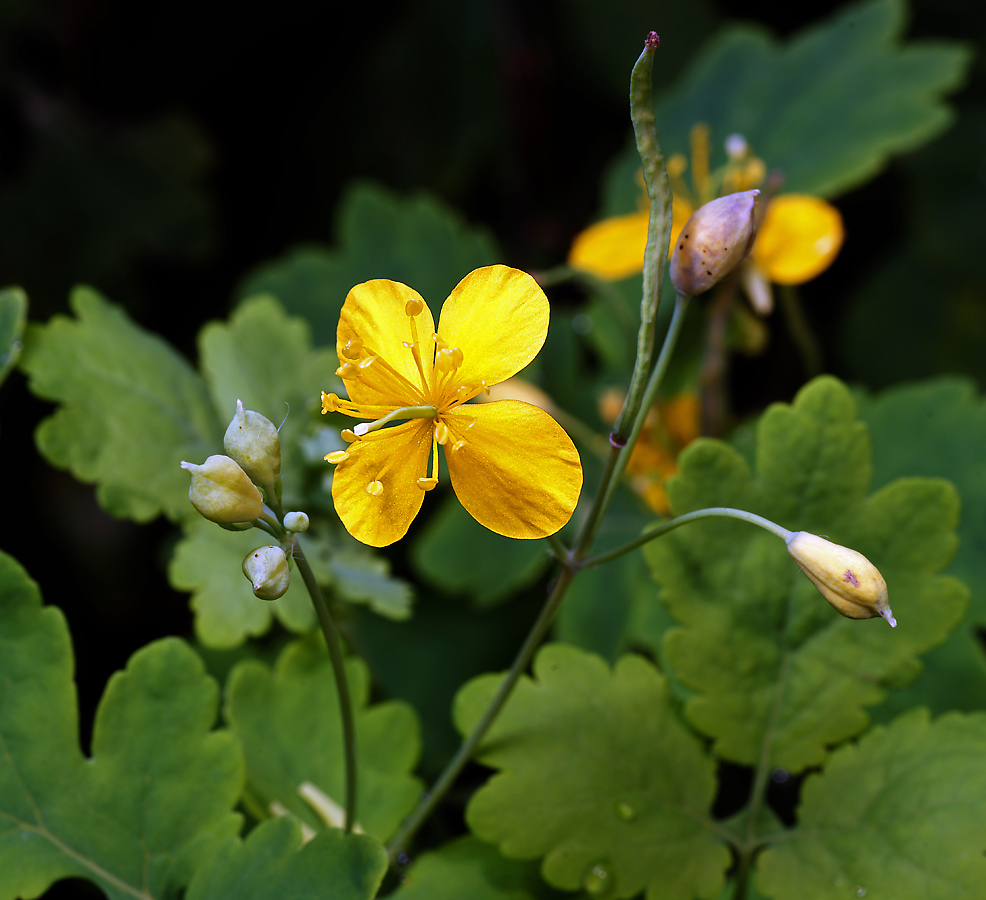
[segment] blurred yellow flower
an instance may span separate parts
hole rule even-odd
[[[771,197],[766,191],[757,207],[762,216],[750,258],[741,267],[741,281],[755,309],[765,315],[772,307],[771,283],[797,285],[815,278],[833,262],[845,239],[841,216],[835,207],[818,197],[801,194],[783,194]],[[719,172],[710,174],[708,166],[708,127],[698,124],[691,133],[692,187],[687,186],[682,177],[689,164],[680,153],[668,158],[667,168],[673,191],[671,245],[695,208],[720,195],[754,189],[764,182],[766,171],[763,161],[752,155],[743,137],[734,134],[726,141],[728,164]],[[644,210],[603,220],[577,234],[569,253],[568,265],[606,280],[621,280],[642,270],[649,214]]]
[[[549,308],[547,297],[529,274],[502,265],[476,269],[459,283],[443,306],[437,332],[431,310],[417,292],[400,283],[379,278],[353,287],[344,303],[337,332],[338,374],[348,389],[349,400],[322,392],[322,410],[369,420],[341,432],[349,447],[325,456],[336,467],[331,491],[337,512],[350,534],[368,545],[383,547],[403,537],[422,505],[424,494],[438,484],[438,446],[443,446],[453,488],[463,506],[479,523],[504,536],[535,539],[555,533],[571,518],[583,484],[579,454],[563,428],[540,408],[514,399],[467,405],[469,401],[522,370],[539,352],[547,335]]]

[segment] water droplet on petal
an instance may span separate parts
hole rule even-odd
[[[384,487],[380,481],[373,481],[366,486],[365,491],[372,496],[379,496],[383,493]]]

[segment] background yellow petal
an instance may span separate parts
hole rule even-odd
[[[796,194],[786,194],[773,198],[767,206],[752,252],[753,260],[772,282],[791,285],[803,283],[817,276],[829,266],[837,255],[843,243],[844,233],[841,215],[835,207],[818,197]]]
[[[417,388],[417,396],[399,397],[384,395],[366,385],[346,380],[350,399],[358,404],[389,405],[398,407],[423,403],[426,394],[421,377],[410,350],[402,345],[411,340],[410,324],[404,305],[413,298],[424,303],[423,311],[416,317],[426,374],[430,373],[434,352],[434,321],[430,309],[417,292],[404,284],[385,279],[375,279],[357,285],[351,289],[342,308],[337,333],[337,351],[341,365],[348,360],[343,351],[349,341],[358,338],[366,349],[383,358]]]
[[[555,533],[570,519],[578,501],[583,478],[579,455],[570,438],[557,422],[541,409],[519,401],[506,400],[458,407],[445,417],[451,437],[446,445],[446,458],[453,487],[462,505],[479,522],[496,533],[515,538],[539,538]],[[465,441],[458,450],[449,449],[459,439]]]
[[[609,218],[590,226],[576,236],[569,253],[568,262],[571,267],[592,274],[601,279],[611,281],[621,280],[642,271],[649,219],[649,212],[645,211]],[[689,203],[676,195],[673,199],[672,211],[673,215],[672,230],[669,247],[673,245],[693,211]]]
[[[568,256],[568,263],[572,268],[587,272],[607,281],[621,280],[642,271],[647,234],[649,213],[645,211],[605,219],[590,226],[578,234],[574,240]]]
[[[549,315],[549,302],[537,282],[526,272],[500,265],[479,268],[466,276],[455,288],[442,308],[438,333],[448,345],[462,349],[464,359],[455,377],[456,383],[478,383],[485,380],[488,385],[497,384],[514,375],[532,361],[542,347],[547,334]]]
[[[404,536],[422,504],[425,492],[416,484],[416,479],[427,475],[427,467],[432,446],[432,419],[418,419],[374,432],[348,446],[348,458],[337,465],[333,476],[332,495],[336,510],[346,528],[357,540],[375,547],[382,547],[393,543]],[[376,494],[366,491],[373,482],[379,482],[380,490]]]

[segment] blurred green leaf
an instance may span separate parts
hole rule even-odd
[[[0,747],[0,817],[6,822],[0,837],[0,898],[37,897],[59,878],[78,877],[94,882],[110,900],[138,897],[178,898],[197,867],[210,858],[219,842],[238,831],[241,818],[232,811],[242,788],[243,764],[239,749],[229,733],[212,731],[218,708],[218,689],[193,651],[178,639],[165,639],[140,650],[131,659],[126,670],[111,677],[96,714],[90,759],[80,752],[72,653],[67,626],[59,609],[43,607],[37,587],[11,558],[0,554]]]
[[[845,897],[919,897],[923,900],[979,900],[986,882],[986,821],[982,814],[986,798],[986,715],[949,714],[931,724],[927,710],[913,710],[887,727],[876,727],[857,744],[836,750],[821,773],[808,777],[803,786],[797,827],[757,859],[758,887],[774,900],[838,900]]]
[[[953,116],[941,97],[962,85],[973,54],[967,46],[939,41],[903,42],[906,14],[904,0],[874,0],[849,7],[782,43],[760,28],[733,25],[711,40],[669,92],[659,96],[655,113],[664,152],[689,154],[689,131],[699,121],[711,127],[713,168],[726,162],[723,145],[729,134],[741,133],[769,169],[784,173],[783,190],[833,197],[864,182],[881,170],[890,156],[915,149],[947,128]],[[640,164],[635,149],[629,147],[608,176],[604,215],[612,215],[636,210],[640,192],[635,176]]]
[[[501,856],[496,849],[468,835],[452,841],[437,850],[420,855],[404,878],[400,887],[390,896],[391,900],[528,900],[558,898],[565,896],[546,886],[539,876],[535,864],[508,860]]]
[[[185,900],[270,900],[276,896],[293,900],[370,900],[374,897],[386,871],[386,852],[374,840],[358,835],[345,835],[339,830],[331,830],[318,835],[304,846],[297,822],[285,817],[263,822],[243,840],[231,837],[218,847],[208,862],[195,875]]]
[[[332,669],[320,638],[294,642],[283,650],[273,670],[258,661],[245,661],[234,667],[227,684],[226,719],[244,747],[249,791],[265,808],[275,800],[313,828],[326,827],[298,794],[298,785],[309,781],[341,807],[345,798],[344,763],[339,707]],[[381,840],[388,838],[411,810],[422,792],[423,784],[411,774],[420,754],[419,726],[412,708],[401,701],[388,701],[368,707],[369,677],[365,664],[355,657],[346,661],[346,672],[355,713],[359,764],[357,821],[367,833]]]
[[[26,323],[27,295],[17,287],[0,290],[0,382],[1,384],[20,356]]]
[[[62,405],[38,427],[36,438],[40,451],[52,465],[70,470],[80,481],[97,484],[97,497],[103,508],[116,517],[147,521],[163,513],[174,521],[195,515],[188,501],[188,475],[178,466],[181,460],[201,461],[221,447],[222,432],[204,383],[184,358],[163,341],[133,323],[123,311],[86,287],[75,288],[69,301],[76,319],[56,315],[46,326],[29,325],[21,366],[28,373],[30,389],[39,396]]]
[[[455,497],[449,497],[443,506],[429,521],[425,529],[412,547],[412,560],[419,574],[436,586],[450,593],[465,593],[477,607],[489,607],[507,598],[515,591],[528,586],[540,576],[552,561],[547,545],[541,541],[517,540],[498,535],[478,523],[463,508]]]
[[[913,685],[892,695],[878,714],[884,720],[913,705],[928,705],[936,714],[951,709],[968,710],[986,709],[986,654],[975,628],[986,628],[986,571],[982,565],[986,555],[986,468],[983,464],[983,448],[986,444],[986,403],[970,381],[953,378],[897,386],[877,395],[857,394],[860,418],[869,426],[873,449],[874,484],[878,487],[904,475],[945,476],[955,484],[962,502],[958,553],[947,571],[964,581],[970,587],[971,601],[967,620],[946,642],[923,659],[925,671]]]
[[[901,479],[868,496],[871,477],[869,440],[846,387],[825,376],[804,387],[792,405],[774,404],[759,421],[756,471],[729,445],[711,439],[694,442],[679,458],[681,473],[669,482],[668,492],[676,515],[704,507],[727,506],[748,510],[794,530],[806,530],[860,551],[878,566],[886,579],[898,627],[891,630],[883,619],[848,620],[834,611],[799,570],[778,538],[743,522],[716,518],[692,523],[646,546],[645,553],[671,614],[679,624],[664,637],[664,659],[693,694],[685,705],[687,719],[714,739],[716,753],[731,761],[797,770],[822,761],[827,747],[861,732],[869,722],[863,708],[883,701],[886,688],[907,684],[920,672],[916,655],[942,643],[964,615],[968,593],[960,581],[936,575],[954,554],[959,502],[950,484],[932,479]]]
[[[478,749],[477,760],[501,771],[474,795],[466,811],[471,830],[483,840],[497,843],[505,857],[527,859],[543,856],[542,875],[553,886],[616,898],[631,897],[646,889],[649,900],[690,900],[695,896],[714,897],[721,888],[731,855],[713,831],[709,810],[715,795],[715,766],[696,737],[683,725],[669,700],[665,679],[646,661],[636,656],[623,656],[612,671],[601,659],[569,645],[549,645],[540,651],[534,663],[534,679],[523,678]],[[503,678],[491,674],[468,682],[457,695],[454,712],[457,726],[464,735],[476,724]]]
[[[198,517],[186,523],[184,536],[178,543],[168,569],[169,582],[177,589],[190,592],[196,637],[209,648],[226,649],[238,646],[250,637],[257,637],[267,633],[275,616],[288,629],[297,633],[305,633],[317,627],[314,610],[305,586],[296,569],[292,569],[290,587],[284,596],[274,601],[265,601],[254,596],[251,585],[242,572],[242,561],[251,551],[270,542],[269,536],[258,530],[230,532]]]
[[[260,412],[280,428],[285,502],[300,501],[302,458],[299,438],[319,424],[320,392],[334,376],[338,362],[334,350],[312,350],[309,324],[301,319],[289,317],[272,297],[253,297],[244,302],[226,322],[214,322],[205,326],[199,336],[202,369],[221,419],[225,424],[232,418],[239,398],[246,408]]]
[[[241,298],[263,293],[274,294],[290,313],[301,316],[311,323],[317,343],[334,347],[339,313],[350,288],[369,279],[384,278],[405,283],[420,293],[433,309],[437,321],[441,305],[458,282],[474,269],[501,261],[490,235],[466,225],[456,214],[425,194],[404,199],[375,184],[365,183],[351,187],[341,203],[337,227],[338,248],[330,250],[319,247],[299,247],[278,260],[260,266],[245,278],[236,295]]]

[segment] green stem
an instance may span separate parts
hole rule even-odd
[[[656,34],[652,32],[631,74],[630,106],[638,153],[641,159],[646,191],[651,204],[644,259],[640,325],[638,333],[637,352],[634,369],[624,406],[614,432],[619,443],[625,441],[640,411],[644,389],[651,368],[655,325],[672,225],[672,194],[658,137],[653,109],[652,88],[653,55],[659,42]]]
[[[345,766],[345,811],[344,830],[347,834],[352,832],[356,819],[357,793],[357,766],[356,739],[353,709],[344,664],[340,636],[313,572],[295,535],[293,542],[293,557],[311,598],[324,635],[335,680],[339,703],[342,728]]]
[[[437,806],[471,758],[477,746],[509,697],[514,687],[529,664],[538,646],[545,635],[569,585],[577,572],[575,567],[566,565],[561,571],[538,618],[532,627],[512,666],[499,687],[496,694],[469,735],[416,809],[387,844],[388,858],[392,864],[407,843]]]
[[[780,306],[783,311],[789,334],[800,353],[807,377],[812,378],[822,372],[822,355],[820,346],[810,326],[799,297],[793,286],[784,285],[779,287]]]
[[[664,522],[632,541],[618,548],[581,560],[581,568],[592,568],[610,561],[636,549],[680,526],[703,518],[718,517],[735,518],[758,526],[776,535],[786,542],[793,533],[773,522],[755,514],[739,509],[723,507],[703,509],[684,514]]]

